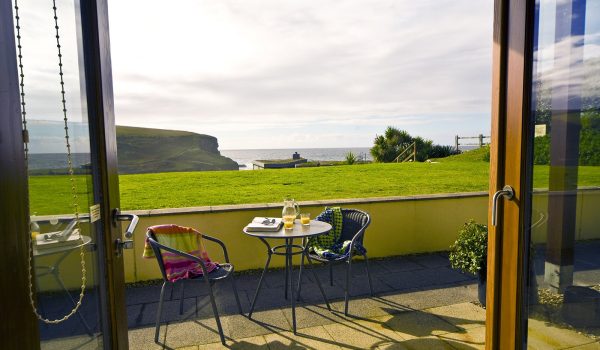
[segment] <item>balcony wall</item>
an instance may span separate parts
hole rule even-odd
[[[487,222],[488,194],[483,192],[472,193],[444,194],[398,197],[355,199],[347,200],[300,202],[301,210],[308,212],[314,217],[326,206],[337,206],[357,208],[369,212],[373,222],[366,233],[365,242],[370,257],[384,257],[446,250],[455,241],[458,231],[465,221],[472,218],[481,223]],[[126,282],[136,282],[161,278],[155,259],[142,259],[145,233],[148,226],[168,223],[194,227],[200,231],[217,237],[226,243],[230,257],[238,271],[263,268],[266,257],[266,248],[258,239],[244,235],[241,229],[255,216],[281,216],[281,204],[260,204],[133,211],[141,218],[134,235],[134,249],[125,252],[125,270]],[[596,213],[600,205],[600,189],[581,189],[578,194],[577,224],[576,239],[600,239],[600,216]],[[61,273],[67,285],[74,288],[80,283],[79,254],[73,253],[61,264]],[[534,208],[546,208],[547,193],[539,192],[534,197]],[[545,241],[546,224],[534,229],[533,236],[536,243]],[[207,248],[213,260],[222,260],[219,247],[208,242]],[[283,258],[274,255],[270,267],[283,267]],[[41,289],[57,289],[51,280],[45,280]],[[46,257],[46,263],[50,262],[51,257]]]

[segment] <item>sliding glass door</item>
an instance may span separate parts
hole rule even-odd
[[[523,348],[542,349],[598,349],[600,330],[600,212],[600,49],[600,2],[587,0],[543,0],[531,1],[497,0],[496,4],[493,132],[490,217],[490,268],[492,287],[488,289],[488,348],[501,349]]]
[[[13,266],[10,285],[3,282],[3,317],[11,317],[2,323],[2,348],[99,348],[110,349],[127,348],[127,323],[125,311],[122,247],[118,211],[119,201],[107,10],[105,1],[53,1],[49,2],[0,0],[0,71],[0,92],[2,129],[0,135],[2,174],[1,215],[5,249],[1,254],[3,266]]]

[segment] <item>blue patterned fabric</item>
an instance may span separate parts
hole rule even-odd
[[[332,229],[328,234],[310,238],[309,241],[309,250],[321,257],[330,260],[336,260],[348,257],[350,253],[349,248],[351,240],[341,241],[340,240],[342,230],[343,218],[341,208],[337,207],[327,208],[322,213],[317,216],[316,220],[328,223],[332,225]],[[362,255],[366,253],[366,249],[359,242],[355,242],[354,248],[354,252]]]

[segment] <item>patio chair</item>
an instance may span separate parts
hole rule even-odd
[[[348,254],[335,259],[329,259],[321,257],[313,252],[309,252],[308,259],[316,260],[328,264],[329,272],[330,285],[333,286],[333,265],[337,263],[346,263],[345,299],[344,315],[348,316],[348,308],[350,292],[351,264],[353,256],[357,254],[354,248],[357,244],[362,246],[365,232],[371,221],[369,214],[363,211],[356,209],[341,209],[342,213],[342,230],[338,242],[351,241]],[[365,249],[364,254],[359,254],[363,256],[365,260],[365,266],[369,285],[370,295],[373,296],[372,280],[370,275],[368,258]]]
[[[211,241],[221,246],[226,263],[220,263],[218,268],[209,272],[207,269],[207,262],[204,258],[171,248],[171,247],[161,244],[150,227],[146,233],[147,241],[151,247],[157,260],[164,281],[161,290],[156,321],[155,338],[155,342],[158,343],[160,324],[165,287],[169,283],[174,284],[178,282],[182,284],[181,288],[180,307],[180,314],[184,313],[183,312],[184,286],[185,280],[192,278],[203,278],[208,288],[210,300],[213,312],[222,344],[225,345],[225,340],[213,292],[212,285],[216,282],[229,278],[231,282],[239,313],[243,314],[233,274],[234,270],[234,266],[230,263],[226,247],[222,241],[213,237],[203,234],[201,236],[203,240]],[[169,280],[163,257],[162,251],[168,252],[198,263],[201,268],[202,274],[188,277],[189,273],[175,281]],[[189,228],[172,225],[172,226],[183,229]]]

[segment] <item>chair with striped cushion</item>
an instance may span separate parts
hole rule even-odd
[[[206,282],[213,311],[221,341],[225,345],[225,340],[212,287],[215,282],[227,279],[231,282],[239,313],[243,314],[233,275],[234,267],[230,262],[226,247],[223,242],[215,238],[201,233],[191,228],[174,225],[161,225],[148,228],[146,235],[146,248],[144,254],[145,258],[156,257],[163,279],[163,283],[160,296],[156,321],[155,340],[158,344],[161,316],[166,283],[181,283],[180,314],[183,314],[184,285],[185,281],[190,279],[201,278]],[[209,259],[203,245],[204,240],[213,242],[219,245],[222,249],[226,263],[216,264]]]

